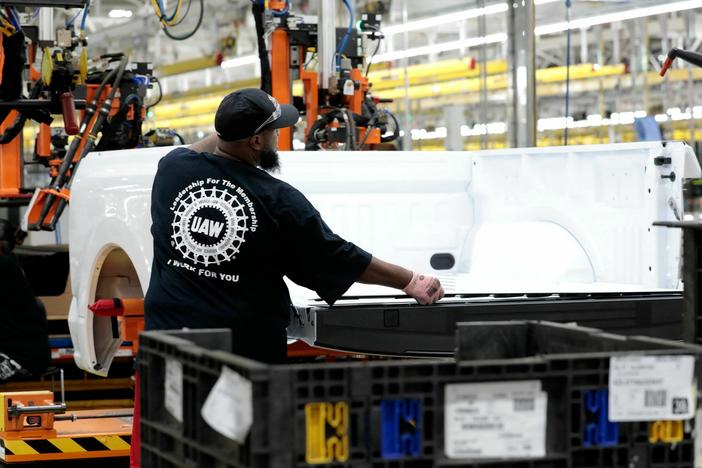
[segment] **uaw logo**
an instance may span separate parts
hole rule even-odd
[[[250,217],[248,212],[253,212],[252,204],[243,201],[244,191],[227,181],[208,179],[194,182],[180,192],[171,206],[174,216],[172,223],[172,245],[186,258],[197,264],[207,265],[215,265],[235,259],[245,241],[245,235],[250,229]]]

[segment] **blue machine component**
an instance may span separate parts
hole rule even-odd
[[[584,394],[584,401],[586,414],[591,414],[595,416],[597,422],[591,423],[587,423],[584,428],[583,447],[603,447],[617,445],[619,442],[619,424],[615,422],[610,422],[608,418],[608,389],[599,389],[601,390],[586,391]]]
[[[659,141],[663,140],[660,124],[656,121],[654,116],[648,116],[643,118],[636,118],[634,123],[636,132],[639,139],[639,141]]]
[[[419,456],[422,452],[422,405],[419,399],[403,399],[399,400],[381,400],[381,457],[385,459],[394,459]]]

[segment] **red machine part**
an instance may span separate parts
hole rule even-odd
[[[21,153],[21,135],[19,135],[7,143],[0,146],[0,198],[15,198],[23,196],[20,191],[23,179],[23,171]],[[11,111],[4,122],[0,123],[0,133],[3,133],[6,129],[12,125],[18,115],[16,111]]]
[[[61,93],[60,99],[65,130],[68,135],[75,135],[78,133],[79,129],[76,117],[75,107],[72,95],[70,92]]]
[[[134,356],[138,351],[138,335],[144,328],[144,305],[143,298],[113,298],[109,299],[100,299],[88,307],[96,316],[105,317],[118,317],[120,324],[120,334],[125,341],[130,341]]]
[[[674,58],[669,56],[667,56],[659,73],[661,77],[665,76],[665,75],[672,65],[674,60]]]

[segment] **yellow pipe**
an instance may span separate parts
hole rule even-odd
[[[462,78],[479,77],[483,66],[479,64],[471,69],[471,60],[449,60],[432,64],[424,64],[408,67],[408,77],[411,85],[420,84],[430,82],[452,80]],[[396,68],[376,73],[370,72],[369,79],[373,85],[372,89],[376,91],[404,86],[404,70]],[[485,67],[487,75],[493,75],[507,72],[508,68],[507,62],[502,60],[495,60],[487,63]]]
[[[419,85],[427,76],[430,67],[417,65],[412,72],[410,94],[411,99],[417,99],[470,92],[479,92],[481,83],[479,78],[466,78],[438,83]],[[153,109],[157,119],[166,119],[204,113],[214,113],[221,99],[221,94],[217,93],[210,96],[190,99],[183,97],[173,104],[164,103]],[[575,81],[590,77],[602,77],[625,73],[625,66],[604,66],[595,71],[592,64],[571,66],[571,79]],[[466,77],[479,75],[479,69],[469,70],[467,61],[448,61],[447,66],[435,67],[435,78],[444,79],[458,74]],[[401,80],[386,80],[375,82],[373,90],[380,97],[394,99],[404,97]],[[556,67],[537,71],[537,82],[542,83],[565,82],[565,67]],[[488,84],[488,89],[492,91],[506,89],[508,82],[507,75],[492,76]],[[506,70],[507,64],[503,61],[491,61],[487,65],[489,75]],[[251,85],[250,79],[243,84],[235,83],[219,87],[223,91],[230,91]],[[302,84],[296,81],[293,85],[293,94],[302,95]],[[386,71],[380,73],[388,76]],[[448,75],[443,72],[448,71]]]
[[[437,70],[440,69],[445,72],[470,69],[472,59],[453,59],[435,62],[419,64],[408,66],[408,74],[416,76],[429,76],[438,74]],[[372,72],[369,75],[369,79],[378,80],[388,78],[392,79],[400,77],[404,75],[404,67],[389,67],[383,70],[375,70],[376,64],[371,67]],[[505,61],[495,61],[488,63],[501,62]]]
[[[477,77],[422,85],[410,87],[409,93],[410,99],[419,99],[444,95],[460,94],[470,92],[479,92],[481,88],[481,80]],[[611,66],[604,66],[597,69],[591,64],[571,66],[571,80],[575,81],[587,78],[598,78],[621,75],[625,74],[625,65]],[[561,82],[566,81],[567,67],[554,67],[535,71],[537,84]],[[487,86],[488,91],[505,90],[508,85],[508,74],[493,75],[488,81]],[[390,99],[398,99],[405,96],[405,90],[401,88],[389,90],[377,93],[378,97]]]
[[[201,57],[165,65],[160,65],[156,67],[159,77],[171,76],[210,68],[217,66],[214,55],[210,55],[208,56]]]
[[[161,105],[175,101],[182,102],[188,100],[192,100],[213,95],[223,96],[223,95],[241,88],[260,87],[260,78],[250,78],[252,79],[241,80],[234,82],[225,83],[202,88],[195,89],[184,92],[176,92],[167,94],[163,97]]]
[[[463,88],[461,92],[457,93],[453,82],[452,86],[437,86],[435,90],[444,92],[433,94],[424,92],[419,95],[413,96],[417,100],[413,104],[413,108],[424,110],[441,107],[451,104],[474,104],[479,102],[479,97],[474,86],[470,89]],[[596,92],[603,90],[609,90],[619,87],[631,87],[631,79],[629,75],[602,77],[592,80],[582,79],[574,81],[571,85],[571,93]],[[563,95],[565,91],[563,83],[538,84],[537,91],[538,97]],[[500,81],[498,77],[494,77],[489,84],[489,90],[494,91],[506,90],[505,81]],[[671,82],[687,80],[687,70],[674,70],[675,74],[669,72]],[[661,80],[655,72],[649,72],[648,80],[659,80],[652,85],[660,84]],[[693,70],[693,80],[702,80],[702,70]],[[394,103],[384,106],[392,111],[398,109],[398,104]],[[429,97],[432,99],[419,101],[419,97]]]
[[[175,118],[163,120],[157,120],[157,126],[167,128],[181,129],[193,127],[202,127],[206,126],[212,129],[214,120],[214,114],[205,114],[201,115]]]
[[[159,73],[159,77],[171,76],[200,70],[204,70],[208,68],[216,68],[215,55],[202,57],[158,66],[155,68]],[[373,70],[381,71],[390,68],[390,62],[385,62],[380,64],[374,64],[372,67]]]
[[[577,80],[622,75],[626,74],[626,65],[615,65],[597,66],[593,64],[581,64],[570,67],[570,80]],[[537,83],[542,83],[565,82],[567,74],[567,67],[555,67],[536,70],[536,77]]]
[[[190,100],[184,100],[170,104],[163,104],[154,108],[154,114],[157,119],[172,119],[178,117],[215,113],[221,99],[220,95],[213,96]],[[415,100],[430,97],[460,94],[470,92],[479,92],[481,87],[481,80],[477,78],[463,78],[457,80],[435,83],[415,85],[410,86],[410,98]],[[571,67],[571,79],[575,81],[587,78],[593,78],[625,74],[625,65],[611,66],[603,66],[596,70],[592,64],[584,64]],[[555,67],[536,71],[537,83],[551,83],[566,80],[566,67]],[[492,76],[488,82],[488,89],[492,91],[506,89],[508,85],[508,78],[506,74]],[[395,88],[375,93],[381,98],[398,99],[404,97],[404,90],[400,86]],[[502,69],[506,64],[495,61],[488,65],[489,72]],[[299,81],[293,84],[293,94],[298,95],[302,94],[302,86]],[[476,75],[480,72],[472,69],[459,72],[465,75]],[[453,61],[448,68],[455,67],[459,61]],[[389,80],[385,82],[395,85],[399,84]],[[417,76],[422,77],[421,69]],[[415,81],[422,79],[415,77]]]
[[[476,77],[480,75],[480,64],[471,70],[469,59],[462,60],[449,60],[427,64],[421,64],[408,67],[408,73],[411,84],[418,84],[430,81],[445,81],[460,78]],[[247,87],[258,87],[260,83],[259,78],[246,80],[189,91],[184,93],[174,93],[163,97],[163,104],[177,99],[180,103],[185,99],[195,99],[210,94],[217,94]],[[373,71],[369,74],[369,79],[373,85],[373,90],[387,89],[397,86],[404,86],[403,69],[394,68],[385,70]],[[489,61],[486,68],[489,75],[507,72],[507,62],[502,60]],[[293,94],[302,95],[302,84],[299,82],[293,82]]]
[[[480,73],[479,67],[470,70],[468,61],[453,60],[434,68],[434,75],[428,75],[432,68],[426,64],[410,67],[410,97],[416,99],[480,91],[480,80],[476,78]],[[209,96],[201,96],[194,92],[178,95],[176,103],[168,104],[177,98],[171,96],[153,110],[158,119],[169,119],[174,117],[215,111],[222,93],[253,85],[252,80],[224,85],[219,85],[216,90],[208,87]],[[625,73],[625,66],[604,66],[595,71],[592,64],[571,66],[571,79],[575,81],[590,77],[601,77]],[[404,97],[403,80],[386,80],[374,81],[373,91],[380,97],[393,99]],[[550,83],[565,80],[565,67],[556,67],[537,71],[537,83]],[[488,84],[488,90],[506,89],[508,84],[507,75],[492,76]],[[487,74],[492,75],[505,71],[508,65],[503,61],[492,61],[487,64]],[[294,82],[293,87],[293,95],[301,95],[303,91],[301,82]],[[397,72],[397,69],[378,72],[384,75]],[[428,77],[442,82],[421,84],[426,82]],[[197,105],[192,102],[203,101]]]
[[[210,114],[214,114],[222,99],[222,96],[213,96],[196,100],[191,100],[178,103],[160,105],[153,108],[154,117],[158,120],[175,118],[194,115]]]

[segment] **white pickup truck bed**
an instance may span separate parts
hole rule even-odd
[[[680,232],[651,226],[653,220],[674,220],[682,213],[682,177],[698,177],[701,170],[690,148],[681,143],[639,143],[633,144],[523,149],[476,152],[297,152],[281,154],[282,170],[280,176],[304,192],[336,232],[379,257],[417,270],[440,275],[448,293],[484,294],[495,293],[627,292],[680,291]],[[120,340],[113,337],[109,319],[95,318],[86,307],[100,297],[141,297],[148,287],[152,253],[149,209],[150,189],[157,161],[172,148],[157,148],[90,154],[82,164],[73,185],[70,213],[70,248],[73,297],[69,319],[78,366],[105,376]],[[290,290],[295,304],[303,308],[314,303],[315,293],[295,286]],[[347,295],[397,295],[397,291],[355,284]],[[432,257],[439,254],[454,260],[449,269],[433,269]]]

